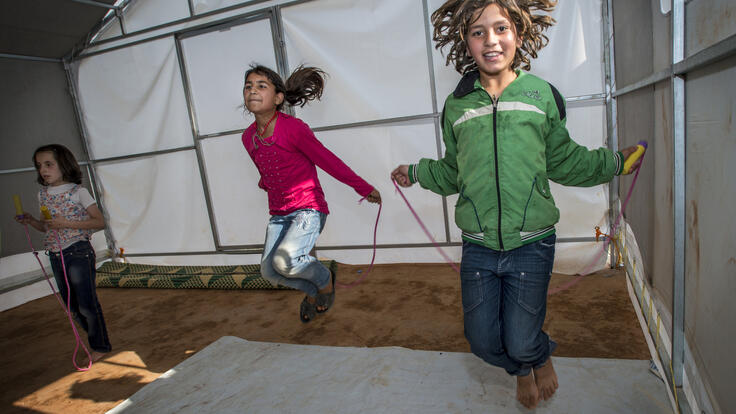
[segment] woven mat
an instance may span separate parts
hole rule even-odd
[[[105,262],[97,270],[96,287],[147,288],[185,289],[291,289],[283,286],[274,287],[260,276],[260,265],[199,266],[169,266],[111,262]],[[334,261],[320,261],[334,272],[336,267]]]

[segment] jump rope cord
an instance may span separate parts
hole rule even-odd
[[[429,231],[422,221],[401,190],[394,179],[393,184],[400,195],[426,235],[432,242],[434,246],[443,257],[448,264],[459,274],[460,271],[431,235]],[[606,250],[610,242],[610,238],[606,238],[603,245],[598,254],[575,279],[548,292],[548,296],[567,289],[577,283],[584,276],[590,274],[595,263],[597,263],[601,256]],[[620,212],[611,228],[610,234],[614,234],[625,211],[631,196],[639,174],[644,155],[642,155],[637,165],[635,174]],[[375,247],[375,235],[374,237],[374,249]]]
[[[352,287],[361,283],[368,273],[370,273],[374,264],[376,254],[377,238],[377,229],[379,222],[382,208],[382,204],[379,203],[379,207],[374,227],[373,244],[373,253],[372,257],[371,262],[367,271],[362,274],[360,278],[355,281],[348,284],[336,283],[336,285],[342,288],[348,288]],[[368,197],[366,196],[359,200],[359,204]]]
[[[395,188],[401,196],[404,201],[418,223],[426,235],[431,241],[434,246],[442,256],[449,265],[458,273],[460,273],[460,270],[439,245],[433,237],[429,231],[407,199],[403,193],[400,189],[396,181],[392,179]]]
[[[602,247],[594,259],[580,272],[576,278],[568,282],[549,291],[548,292],[548,296],[567,289],[579,282],[583,277],[591,273],[594,265],[607,250],[611,240],[611,236],[609,236],[604,239]],[[636,172],[633,179],[619,213],[615,221],[611,227],[610,235],[615,234],[617,228],[630,200],[641,169],[642,164],[644,159],[644,155],[642,155],[636,167]]]
[[[28,242],[33,254],[38,262],[45,277],[53,293],[60,305],[67,315],[71,327],[75,336],[76,344],[72,359],[73,364],[78,371],[86,371],[90,369],[92,365],[92,358],[90,353],[80,337],[71,315],[71,309],[69,305],[64,305],[59,293],[57,293],[52,284],[48,275],[45,270],[41,261],[38,256],[38,252],[34,249],[28,229],[27,225],[24,226]],[[59,254],[61,259],[64,278],[67,288],[67,304],[70,303],[71,290],[68,278],[63,254],[60,241],[56,232],[53,232],[59,249]],[[80,345],[84,350],[88,357],[89,365],[85,368],[79,367],[76,363],[76,358]]]

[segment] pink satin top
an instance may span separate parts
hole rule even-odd
[[[341,182],[351,187],[360,195],[364,197],[373,192],[373,187],[360,177],[317,139],[307,124],[295,117],[279,112],[275,123],[273,135],[262,141],[254,136],[257,127],[255,121],[242,134],[243,145],[254,162],[261,176],[258,185],[268,193],[270,215],[287,215],[297,210],[311,208],[329,215],[328,206],[316,171],[316,165]]]

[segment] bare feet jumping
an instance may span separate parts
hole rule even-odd
[[[539,400],[539,393],[533,373],[531,372],[525,376],[517,376],[517,399],[523,406],[529,409],[535,408]]]
[[[542,366],[533,370],[535,379],[539,394],[540,399],[547,400],[553,396],[558,387],[558,379],[552,364],[551,357]]]

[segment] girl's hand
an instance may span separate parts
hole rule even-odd
[[[634,153],[637,149],[637,146],[631,146],[620,150],[624,157],[624,161],[629,158],[630,155]]]
[[[64,218],[60,217],[53,217],[52,219],[48,220],[42,220],[45,225],[47,229],[57,229],[67,228],[71,227],[69,221]]]
[[[18,223],[26,225],[28,224],[32,224],[33,217],[29,214],[25,212],[22,213],[24,214],[14,216],[14,218]]]
[[[413,184],[410,180],[408,175],[409,171],[409,165],[399,165],[396,169],[392,171],[391,176],[392,180],[396,181],[399,186],[405,187],[409,187]]]
[[[370,194],[366,196],[366,200],[372,203],[376,203],[381,204],[381,197],[379,192],[374,187],[374,189]]]

